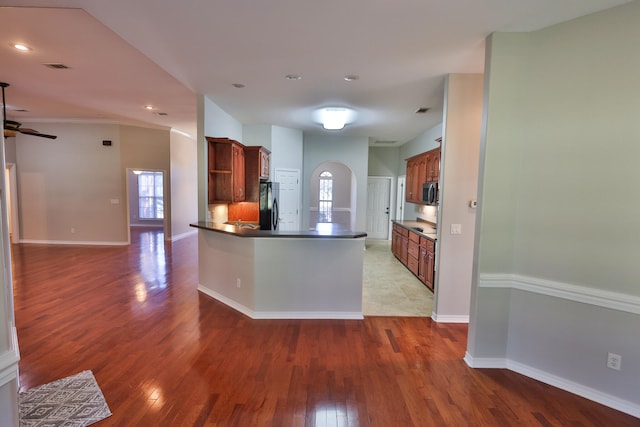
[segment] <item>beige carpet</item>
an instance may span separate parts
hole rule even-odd
[[[363,284],[363,315],[368,316],[397,316],[430,317],[432,313],[433,301],[433,293],[393,256],[390,249],[391,242],[387,240],[367,240],[364,261]]]

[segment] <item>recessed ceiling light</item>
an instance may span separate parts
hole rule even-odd
[[[148,110],[152,110],[155,108],[151,105],[145,105],[144,108]]]
[[[350,74],[351,75],[346,75],[344,76],[344,80],[349,82],[358,80],[359,78],[359,76]]]
[[[302,78],[301,76],[293,74],[290,74],[285,76],[285,79],[290,80],[301,80]]]
[[[13,43],[15,44],[11,44],[11,46],[20,51],[25,52],[32,50],[30,47],[21,43]]]
[[[236,88],[244,88],[245,86],[244,84],[238,83],[233,83],[232,86]]]

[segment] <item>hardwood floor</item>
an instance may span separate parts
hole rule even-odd
[[[472,370],[462,361],[466,346],[467,325],[440,325],[427,318],[373,317],[362,321],[252,320],[197,291],[196,237],[165,244],[162,233],[145,231],[133,234],[131,247],[86,247],[13,245],[16,320],[21,354],[20,377],[23,388],[29,388],[86,370],[92,370],[114,415],[95,426],[547,426],[639,426],[637,419],[506,370]]]

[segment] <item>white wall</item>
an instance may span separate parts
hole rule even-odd
[[[197,145],[195,140],[175,132],[170,133],[170,164],[171,212],[171,221],[172,241],[196,232],[198,232],[188,225],[198,220],[197,201],[198,176],[197,171]]]
[[[126,227],[126,204],[124,174],[120,167],[122,145],[119,126],[111,124],[69,124],[37,123],[32,126],[42,132],[57,135],[58,139],[52,140],[18,134],[16,138],[17,176],[19,191],[19,208],[22,240],[30,242],[61,242],[126,243],[128,238]],[[112,140],[112,146],[102,146],[102,140]],[[120,204],[111,204],[112,199],[118,200]]]
[[[452,74],[447,77],[445,88],[443,131],[440,172],[440,200],[438,226],[440,230],[436,247],[437,270],[433,312],[433,318],[440,322],[467,322],[469,317],[476,213],[476,209],[470,207],[469,202],[477,198],[479,152],[481,133],[483,76],[479,74]],[[461,224],[461,234],[450,234],[451,224]]]
[[[359,137],[324,136],[318,135],[304,135],[303,200],[303,224],[309,224],[309,217],[311,174],[320,164],[329,161],[337,161],[343,163],[352,170],[355,176],[355,184],[353,190],[356,196],[356,216],[354,224],[354,231],[361,231],[366,229],[366,211],[368,164],[366,160],[368,155],[368,139]]]
[[[467,360],[472,366],[505,366],[640,417],[640,316],[640,292],[637,263],[640,256],[640,201],[637,188],[640,177],[637,161],[640,157],[638,109],[637,77],[640,73],[640,56],[635,54],[640,36],[640,2],[635,2],[528,34],[494,34],[488,41],[481,176],[475,280],[475,303],[472,308]],[[622,355],[622,368],[619,372],[605,367],[608,351]],[[604,198],[595,203],[592,194],[604,194]]]
[[[302,131],[278,126],[272,126],[271,157],[271,174],[276,169],[290,169],[299,170],[302,174],[303,164],[303,135]],[[302,199],[302,191],[298,197]]]

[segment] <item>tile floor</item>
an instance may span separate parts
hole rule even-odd
[[[363,285],[363,315],[368,316],[393,316],[430,317],[432,313],[433,301],[433,293],[423,284],[404,266],[392,255],[390,247],[391,240],[366,240],[366,250],[364,260]]]

